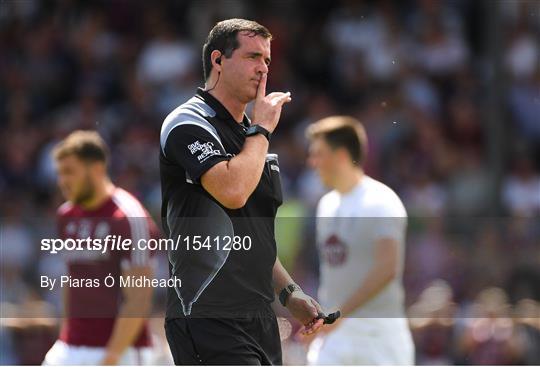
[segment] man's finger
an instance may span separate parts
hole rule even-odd
[[[281,92],[270,92],[266,97],[267,100],[271,102],[270,103],[274,104],[278,104],[278,103],[281,99],[289,97],[290,99],[290,92],[285,93]]]
[[[265,97],[266,93],[266,87],[267,75],[264,73],[263,73],[259,82],[259,86],[258,84],[256,99],[261,99]]]
[[[306,303],[308,307],[310,313],[313,318],[315,318],[318,316],[319,312],[317,308],[313,299],[309,299]]]
[[[315,332],[320,329],[323,325],[323,321],[324,320],[320,319],[314,322],[310,322],[308,325],[304,325],[304,329],[302,332],[302,334],[307,335],[311,334]]]
[[[318,320],[312,327],[312,332],[315,332],[322,328],[324,324],[324,320]]]
[[[283,104],[291,101],[290,92],[288,92],[274,99],[274,104],[277,105],[283,105]]]
[[[276,99],[285,95],[287,93],[281,92],[270,92],[266,97],[267,100],[272,101]]]
[[[322,307],[320,306],[318,302],[313,299],[311,299],[311,302],[317,310],[318,315],[319,313],[323,313]]]

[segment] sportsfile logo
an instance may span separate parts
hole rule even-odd
[[[220,154],[220,151],[216,149],[213,149],[215,143],[211,142],[201,143],[198,140],[188,146],[188,148],[193,155],[197,154],[197,152],[201,151],[201,154],[197,155],[197,158],[200,164],[207,159],[212,156]]]

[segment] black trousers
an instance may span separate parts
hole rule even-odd
[[[278,324],[275,316],[267,315],[241,318],[180,318],[167,320],[165,324],[166,335],[175,365],[282,365],[282,359],[280,338]]]

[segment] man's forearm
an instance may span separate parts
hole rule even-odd
[[[398,242],[394,239],[388,238],[384,238],[376,241],[374,252],[374,261],[371,268],[357,290],[342,304],[340,310],[343,316],[350,314],[370,300],[386,287],[396,276],[400,257]]]
[[[150,311],[152,302],[152,288],[148,287],[128,287],[123,289],[124,300],[119,310],[118,316],[115,320],[114,326],[106,347],[106,354],[104,362],[110,364],[115,364],[127,348],[133,344],[143,328],[144,323]],[[148,266],[131,268],[122,275],[127,276],[140,276],[144,274],[149,278],[152,274],[152,269]]]
[[[115,322],[112,334],[106,346],[106,355],[120,358],[126,349],[134,343],[142,328],[147,317],[132,317],[134,316],[125,317],[119,316]]]
[[[288,285],[294,282],[290,275],[280,262],[279,258],[277,257],[273,268],[273,272],[274,290],[277,295],[280,291]]]
[[[201,180],[202,186],[218,201],[224,206],[231,209],[236,209],[244,206],[246,202],[257,186],[260,180],[264,166],[268,147],[268,141],[263,135],[256,135],[246,139],[242,150],[239,154],[228,161],[219,163],[202,175]]]
[[[266,159],[266,154],[268,150],[269,144],[268,140],[262,135],[257,135],[246,138],[242,151],[228,162],[229,180],[227,184],[239,186],[248,198],[254,191],[260,180]]]
[[[359,308],[375,296],[387,286],[391,282],[394,277],[394,272],[383,266],[377,266],[376,263],[368,273],[366,277],[358,289],[341,305],[340,310],[342,315],[345,316],[349,315]]]

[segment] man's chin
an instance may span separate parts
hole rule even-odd
[[[93,196],[89,195],[78,195],[80,196],[73,197],[70,201],[75,204],[78,205],[82,205],[92,200]]]
[[[248,104],[256,99],[256,94],[248,94],[250,95],[246,95],[245,98],[241,99],[242,103]]]
[[[74,197],[71,195],[67,193],[63,192],[61,192],[63,199],[70,202],[74,202]]]
[[[248,103],[256,99],[257,93],[257,87],[254,87],[249,89],[246,94],[248,100],[247,103]]]
[[[332,184],[330,179],[326,179],[321,177],[321,182],[325,188],[329,189],[333,189]]]

